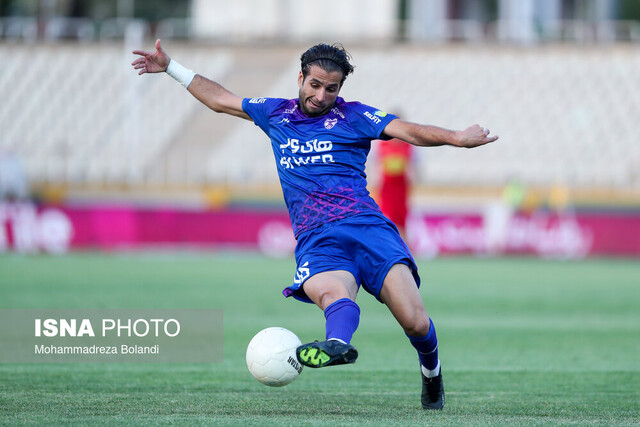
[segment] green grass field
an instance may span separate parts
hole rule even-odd
[[[282,326],[294,331],[304,341],[324,338],[324,317],[316,307],[280,297],[280,290],[293,277],[293,260],[271,260],[256,255],[174,252],[137,254],[78,254],[60,257],[0,255],[0,308],[215,308],[224,310],[224,362],[215,364],[0,364],[0,424],[133,424],[284,425],[636,425],[640,424],[640,263],[636,260],[592,260],[576,262],[515,259],[446,258],[420,262],[425,302],[438,330],[447,400],[442,412],[424,412],[420,406],[420,383],[417,356],[386,308],[366,293],[360,293],[361,323],[353,342],[361,354],[356,364],[316,370],[306,369],[294,383],[282,388],[268,388],[253,379],[246,368],[244,353],[250,338],[263,327]]]

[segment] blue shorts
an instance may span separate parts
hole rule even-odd
[[[316,274],[328,271],[344,270],[349,272],[355,277],[356,283],[380,301],[380,293],[385,277],[394,264],[404,264],[409,266],[418,286],[421,286],[417,266],[408,248],[400,236],[395,225],[384,217],[373,214],[362,214],[335,222],[299,235],[295,252],[297,268],[293,284],[282,291],[286,297],[292,296],[301,301],[312,303],[302,288],[306,280]]]

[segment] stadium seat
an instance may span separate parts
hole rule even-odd
[[[636,71],[640,65],[640,51],[629,45],[592,46],[546,45],[530,48],[502,46],[401,46],[388,50],[360,47],[352,51],[357,72],[348,78],[340,94],[347,100],[357,100],[401,115],[405,120],[434,124],[449,128],[460,128],[473,123],[483,124],[502,137],[498,143],[478,149],[462,151],[447,147],[426,150],[417,157],[421,185],[466,186],[502,186],[515,176],[536,185],[551,186],[558,180],[576,188],[589,187],[640,189],[640,146],[636,140],[640,130],[634,118],[640,110],[640,83]],[[151,175],[161,182],[176,180],[198,184],[256,186],[278,181],[269,143],[259,129],[242,121],[221,122],[190,97],[172,80],[152,77],[140,78],[128,66],[134,56],[115,43],[99,43],[89,51],[83,45],[37,44],[26,50],[18,44],[0,44],[0,61],[3,65],[0,81],[1,150],[20,153],[33,181],[72,183],[141,183]],[[263,67],[265,72],[274,77],[261,93],[242,93],[242,75],[251,80],[252,70],[245,70],[247,61],[233,65],[241,55],[240,50],[179,45],[172,48],[172,55],[203,75],[219,79],[233,75],[241,86],[228,88],[242,96],[297,96],[298,52],[287,54],[290,59]],[[200,111],[205,118],[198,131],[186,133]],[[183,144],[192,144],[178,154],[168,149]]]

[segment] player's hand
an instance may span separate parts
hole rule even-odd
[[[136,69],[139,70],[138,74],[141,75],[145,73],[157,73],[166,71],[171,59],[162,48],[160,38],[155,41],[156,52],[150,52],[138,50],[134,50],[132,53],[136,55],[141,55],[137,59],[133,61],[131,65]]]
[[[456,136],[457,142],[456,146],[467,148],[477,147],[483,145],[496,141],[499,137],[496,135],[489,136],[490,130],[482,127],[476,124],[475,124],[462,131],[458,131]]]

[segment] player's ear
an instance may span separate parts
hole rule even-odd
[[[298,82],[299,88],[301,88],[304,80],[304,76],[302,71],[300,71],[299,74],[298,78]]]

